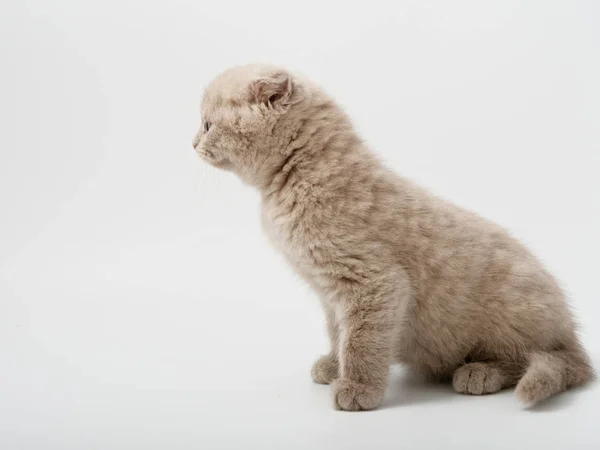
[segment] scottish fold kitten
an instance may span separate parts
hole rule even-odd
[[[309,80],[272,66],[250,65],[226,70],[209,85],[202,102],[202,124],[192,143],[200,157],[216,167],[233,171],[246,183],[258,189],[262,196],[262,223],[273,244],[321,297],[331,343],[331,351],[316,361],[311,371],[314,382],[331,384],[335,407],[344,410],[368,410],[378,407],[385,393],[390,363],[401,362],[435,380],[450,380],[459,394],[488,394],[516,385],[516,393],[527,406],[594,378],[593,369],[575,333],[575,326],[564,295],[552,276],[528,250],[499,226],[439,198],[388,170],[366,147],[354,130],[349,118],[329,96]]]

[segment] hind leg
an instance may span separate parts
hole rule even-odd
[[[485,362],[475,362],[464,364],[454,371],[452,378],[452,384],[455,391],[464,394],[478,395],[489,394],[497,392],[504,388],[514,386],[518,381],[524,370],[524,366],[520,364],[511,362],[491,361]]]

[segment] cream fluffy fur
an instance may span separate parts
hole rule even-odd
[[[207,89],[202,104],[203,125],[192,143],[200,156],[212,165],[232,171],[261,192],[263,225],[271,241],[321,297],[331,341],[331,352],[314,363],[311,375],[317,383],[331,383],[335,407],[344,410],[366,410],[378,407],[383,397],[391,362],[401,362],[436,380],[450,379],[457,393],[487,394],[515,385],[519,397],[529,405],[594,378],[592,367],[576,336],[574,323],[564,295],[552,276],[522,245],[499,226],[439,198],[395,174],[382,165],[358,137],[345,113],[316,84],[278,68],[253,64],[224,71]]]

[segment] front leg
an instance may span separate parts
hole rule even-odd
[[[312,377],[315,382],[321,384],[329,384],[339,377],[339,362],[338,358],[339,340],[339,328],[336,322],[335,312],[325,299],[321,299],[326,318],[328,335],[330,342],[330,352],[317,360],[313,365],[311,372]]]
[[[343,289],[339,289],[335,301],[335,313],[339,327],[339,358],[340,377],[332,383],[335,408],[349,411],[368,410],[376,408],[382,400],[387,384],[396,316],[401,297],[399,291],[390,287],[392,282],[364,285],[343,280]]]

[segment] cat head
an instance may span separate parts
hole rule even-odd
[[[201,106],[202,121],[199,129],[193,140],[193,147],[201,158],[213,166],[235,172],[243,181],[256,186],[265,185],[286,161],[286,149],[294,134],[299,117],[291,113],[294,106],[302,102],[304,90],[296,79],[285,70],[270,66],[258,65],[250,65],[233,68],[224,72],[211,82],[204,94]]]

